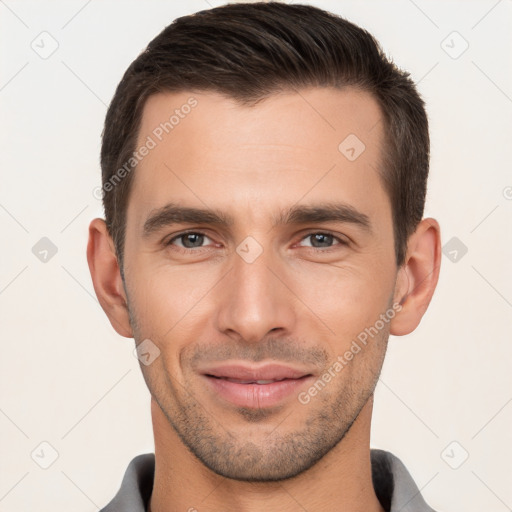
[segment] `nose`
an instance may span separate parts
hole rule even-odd
[[[217,297],[218,301],[216,320],[218,330],[237,340],[242,340],[248,343],[256,343],[262,340],[272,332],[282,335],[288,335],[293,331],[297,317],[295,309],[297,301],[289,287],[287,273],[277,257],[272,257],[269,251],[264,251],[257,259],[251,262],[247,261],[236,252],[233,257],[233,266],[224,279],[221,294]]]

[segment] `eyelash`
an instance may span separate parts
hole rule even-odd
[[[304,235],[300,240],[301,241],[318,234],[330,236],[339,243],[331,247],[326,248],[310,247],[305,247],[314,252],[329,253],[336,249],[339,246],[347,246],[348,242],[329,231],[313,231]],[[167,246],[172,246],[174,241],[191,234],[200,235],[209,238],[207,234],[199,231],[186,231],[172,237],[169,241],[164,244]],[[186,254],[196,253],[201,253],[203,249],[209,250],[205,247],[191,248],[193,249],[176,246],[173,246],[173,249]]]

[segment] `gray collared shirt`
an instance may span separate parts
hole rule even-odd
[[[410,474],[401,460],[389,452],[377,449],[371,449],[371,456],[373,484],[378,498],[386,512],[436,512],[426,504]],[[128,466],[118,492],[111,502],[99,512],[146,512],[153,485],[155,462],[155,457],[152,452],[134,457]]]

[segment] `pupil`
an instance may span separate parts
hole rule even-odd
[[[314,241],[313,246],[318,247],[315,244],[317,241],[321,243],[323,242],[329,244],[332,240],[332,235],[324,234],[315,234],[313,238]]]
[[[188,248],[200,246],[202,243],[204,236],[202,235],[190,233],[191,234],[186,234],[184,237],[184,246]],[[188,245],[188,242],[192,241],[192,245]],[[195,239],[195,245],[193,240],[191,239]]]

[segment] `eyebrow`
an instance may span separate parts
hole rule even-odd
[[[348,223],[358,226],[368,233],[372,232],[370,219],[367,215],[346,204],[340,203],[325,203],[317,205],[295,205],[281,212],[272,218],[272,228],[282,225],[290,225],[311,223],[336,222]],[[169,227],[175,224],[203,224],[227,228],[233,226],[234,218],[217,209],[205,209],[182,206],[175,203],[170,203],[162,207],[152,211],[144,223],[142,231],[142,238],[148,238],[165,227]]]

